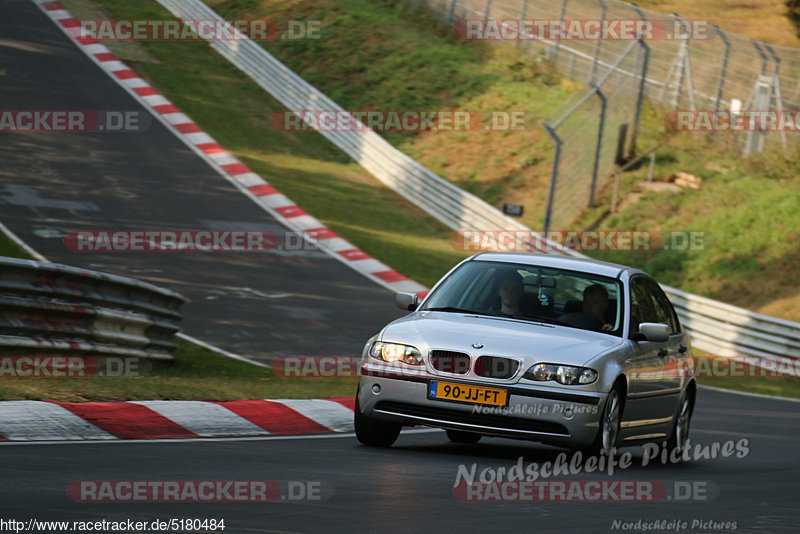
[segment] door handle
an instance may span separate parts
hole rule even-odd
[[[668,349],[663,347],[659,349],[658,354],[659,357],[664,357],[668,355]]]

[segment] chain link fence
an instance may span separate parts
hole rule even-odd
[[[543,123],[556,145],[544,230],[563,230],[580,211],[595,204],[595,194],[604,186],[614,167],[635,152],[636,127],[638,123],[644,96],[644,83],[649,61],[649,47],[644,41],[632,41],[616,61],[607,68],[598,69],[599,77],[596,82],[591,82],[591,91],[581,96],[575,96],[562,105],[555,121]]]
[[[740,111],[762,110],[795,112],[800,109],[800,49],[775,46],[731,34],[700,21],[687,21],[675,14],[667,15],[641,9],[632,4],[615,0],[419,0],[421,4],[436,12],[443,23],[452,28],[458,21],[473,20],[504,22],[527,20],[641,20],[660,30],[658,36],[633,46],[630,40],[557,40],[523,38],[503,44],[524,47],[530,54],[545,55],[570,79],[590,84],[589,92],[574,97],[553,112],[544,126],[557,144],[545,228],[568,225],[580,211],[592,205],[595,193],[612,173],[620,155],[625,160],[635,155],[640,103],[645,98],[667,111]],[[769,148],[795,147],[800,140],[799,127],[779,132],[751,131],[736,133],[743,155]]]

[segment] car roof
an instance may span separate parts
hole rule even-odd
[[[586,258],[545,254],[508,252],[483,252],[468,258],[472,261],[493,261],[563,269],[616,278],[622,273],[627,271],[631,274],[636,273],[642,273],[642,271],[627,266]]]

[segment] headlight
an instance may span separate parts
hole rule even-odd
[[[412,346],[393,343],[387,343],[378,341],[374,343],[370,351],[370,355],[375,358],[388,362],[402,362],[411,365],[422,365],[424,362],[421,354],[419,350]]]
[[[598,375],[595,370],[587,368],[554,364],[540,363],[533,366],[525,373],[523,377],[535,381],[547,381],[554,380],[563,385],[578,385],[589,384],[595,381]]]

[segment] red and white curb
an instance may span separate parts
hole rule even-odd
[[[84,36],[79,22],[57,1],[31,0],[50,17],[79,48],[181,140],[228,180],[288,228],[303,235],[322,250],[377,283],[393,291],[417,292],[423,296],[427,288],[392,269],[364,252],[325,226],[260,177],[219,144],[188,117],[119,59],[106,47],[94,38]]]
[[[257,436],[291,434],[314,434],[353,431],[354,398],[334,398],[330,399],[277,399],[221,402],[181,401],[80,402],[8,401],[0,402],[0,442],[31,441],[97,440]]]

